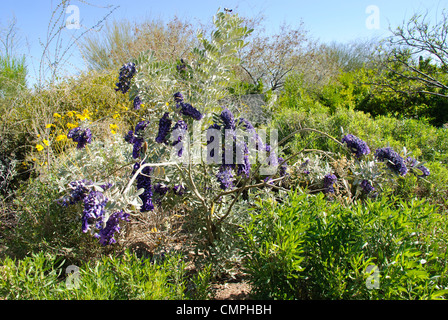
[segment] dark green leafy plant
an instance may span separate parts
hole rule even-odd
[[[242,236],[246,244],[244,251],[246,255],[245,267],[250,276],[254,295],[258,298],[281,299],[425,299],[446,298],[447,276],[447,251],[446,216],[434,206],[428,205],[423,199],[404,202],[394,198],[383,198],[347,207],[336,202],[328,203],[322,195],[314,196],[292,192],[283,204],[273,203],[260,204],[258,209],[252,215],[252,220],[244,229]],[[373,275],[373,266],[380,272]],[[372,279],[376,288],[368,284]]]

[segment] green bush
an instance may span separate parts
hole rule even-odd
[[[106,256],[95,262],[87,262],[77,266],[69,265],[63,260],[54,255],[42,253],[34,254],[21,260],[16,261],[10,258],[3,259],[0,266],[0,297],[11,300],[15,299],[22,300],[26,299],[89,300],[128,300],[132,299],[173,300],[188,299],[192,293],[196,296],[206,297],[209,287],[201,280],[208,271],[202,272],[188,281],[185,262],[177,255],[165,256],[158,259],[139,259],[136,255],[126,251],[123,255],[118,257]],[[68,274],[71,269],[74,273]]]
[[[252,214],[252,220],[244,229],[242,236],[246,243],[244,250],[247,256],[244,265],[250,277],[255,297],[265,299],[424,299],[447,298],[447,222],[446,213],[439,212],[435,206],[429,205],[423,200],[404,202],[394,198],[383,198],[346,207],[337,202],[329,203],[322,194],[315,196],[293,193],[281,205],[276,203],[260,204],[258,209]],[[376,279],[373,266],[379,271]]]

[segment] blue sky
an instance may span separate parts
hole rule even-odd
[[[205,23],[209,22],[220,6],[235,9],[240,15],[252,17],[262,13],[265,17],[265,28],[267,32],[276,32],[280,24],[285,22],[295,27],[302,21],[312,37],[318,39],[322,42],[346,42],[351,40],[387,36],[389,26],[395,27],[405,20],[411,17],[413,13],[429,10],[430,17],[437,17],[447,5],[446,0],[317,0],[224,0],[220,1],[212,0],[168,0],[162,1],[146,0],[87,0],[91,5],[74,0],[70,3],[79,7],[79,15],[81,23],[81,29],[66,30],[61,34],[67,42],[80,34],[85,27],[90,28],[103,18],[111,10],[106,8],[109,4],[114,7],[119,6],[108,18],[109,20],[126,18],[132,21],[139,21],[149,18],[161,18],[167,21],[175,15],[183,19],[197,20]],[[43,49],[39,44],[39,40],[45,43],[51,14],[59,2],[58,0],[22,0],[8,1],[2,0],[2,9],[0,13],[0,27],[6,27],[10,18],[16,16],[18,31],[22,39],[21,53],[26,53],[31,77],[35,74]],[[366,21],[373,12],[366,12],[367,7],[374,5],[379,18],[379,29],[366,27]],[[83,69],[83,64],[75,46],[70,49],[72,57],[68,60],[73,64],[73,69]],[[68,12],[64,18],[69,18]]]

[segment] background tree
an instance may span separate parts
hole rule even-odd
[[[0,55],[0,97],[6,98],[15,96],[19,90],[26,88],[26,80],[27,70],[24,55],[20,57],[15,54],[20,44],[20,38],[16,25],[17,21],[14,16],[9,22],[7,27],[3,28],[0,28],[0,42],[1,46]]]
[[[155,20],[155,19],[132,23],[126,20],[114,21],[110,23],[106,24],[104,31],[87,35],[81,43],[80,48],[89,68],[95,70],[113,70],[136,57],[141,53],[149,50],[154,52],[156,58],[160,61],[174,61],[185,54],[192,46],[195,40],[192,24],[175,17],[167,23],[161,20]]]
[[[403,68],[388,68],[398,76],[398,79],[415,81],[416,85],[411,90],[416,93],[435,95],[448,98],[448,80],[447,76],[448,66],[448,49],[447,45],[448,35],[448,12],[442,11],[441,17],[432,26],[428,20],[428,13],[413,15],[411,19],[395,29],[391,30],[392,34],[387,40],[387,44],[391,49],[386,61],[401,65]]]
[[[285,24],[281,25],[278,33],[269,36],[259,33],[253,36],[248,46],[241,51],[241,68],[245,71],[247,81],[257,86],[260,82],[264,84],[265,91],[271,90],[275,91],[282,88],[287,75],[291,72],[298,69],[302,65],[313,63],[308,54],[312,51],[313,46],[307,32],[304,28],[302,21],[297,28]]]

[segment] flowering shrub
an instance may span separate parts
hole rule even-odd
[[[142,53],[136,60],[126,64],[121,68],[115,90],[128,95],[136,110],[142,104],[151,106],[132,130],[125,135],[122,141],[132,145],[133,169],[127,182],[120,176],[121,190],[114,181],[114,186],[103,193],[97,183],[86,196],[83,218],[83,230],[94,228],[98,237],[117,229],[120,218],[113,218],[114,224],[108,227],[108,222],[111,217],[130,215],[154,210],[156,204],[173,202],[173,198],[181,197],[193,207],[198,209],[198,215],[204,221],[209,243],[214,242],[216,225],[221,224],[230,213],[242,190],[254,188],[250,183],[259,179],[259,174],[251,173],[248,144],[237,140],[236,132],[230,132],[234,145],[223,148],[224,164],[209,164],[201,145],[203,140],[196,135],[204,136],[213,119],[219,119],[215,126],[220,128],[222,136],[214,142],[224,142],[227,129],[235,131],[239,125],[246,130],[253,130],[253,125],[243,119],[235,120],[232,111],[226,108],[221,113],[218,100],[226,94],[229,75],[234,65],[238,62],[237,51],[244,46],[244,40],[251,31],[242,25],[242,20],[238,16],[219,12],[214,20],[217,31],[212,33],[209,41],[201,32],[198,37],[201,47],[193,49],[187,58],[183,58],[175,65],[156,61],[152,52]],[[81,153],[83,147],[91,153],[91,139],[88,129],[77,127],[72,129],[68,136],[76,141]],[[266,165],[274,166],[278,163],[275,152],[269,145],[263,145],[263,151],[268,153]],[[206,148],[208,157],[212,154],[221,155],[220,147],[211,144]],[[153,184],[153,177],[157,171],[158,184]],[[104,239],[103,244],[114,242]],[[193,143],[190,139],[193,132]]]
[[[237,54],[251,30],[241,26],[242,20],[236,15],[219,12],[214,19],[216,29],[208,40],[199,32],[198,39],[201,46],[192,50],[187,57],[174,64],[156,61],[152,52],[142,53],[137,59],[122,66],[115,90],[128,95],[136,110],[143,104],[149,105],[133,129],[122,138],[122,142],[132,145],[131,160],[126,166],[133,167],[128,177],[120,177],[121,188],[117,188],[105,195],[106,190],[97,185],[84,194],[83,231],[94,229],[102,244],[114,243],[113,233],[120,229],[119,223],[132,215],[141,212],[152,212],[158,204],[167,208],[180,200],[184,201],[195,213],[206,233],[207,244],[213,244],[226,221],[240,204],[256,197],[274,197],[256,190],[267,190],[286,191],[285,187],[295,188],[293,182],[302,179],[315,179],[319,190],[331,197],[343,195],[351,198],[376,196],[376,192],[392,173],[404,177],[410,168],[424,178],[429,173],[422,165],[411,160],[407,161],[390,147],[376,149],[372,160],[370,148],[366,142],[352,134],[346,134],[339,140],[319,130],[303,127],[299,131],[317,133],[336,143],[350,157],[337,159],[322,150],[328,160],[314,157],[314,171],[309,157],[295,164],[291,175],[288,162],[293,158],[303,154],[305,150],[288,157],[280,157],[275,129],[270,131],[270,143],[266,143],[266,133],[244,118],[238,118],[233,105],[221,106],[219,100],[225,96],[232,68],[238,61]],[[78,149],[88,148],[92,140],[90,130],[83,125],[72,129],[67,136],[78,143]],[[156,176],[158,183],[152,183]]]

